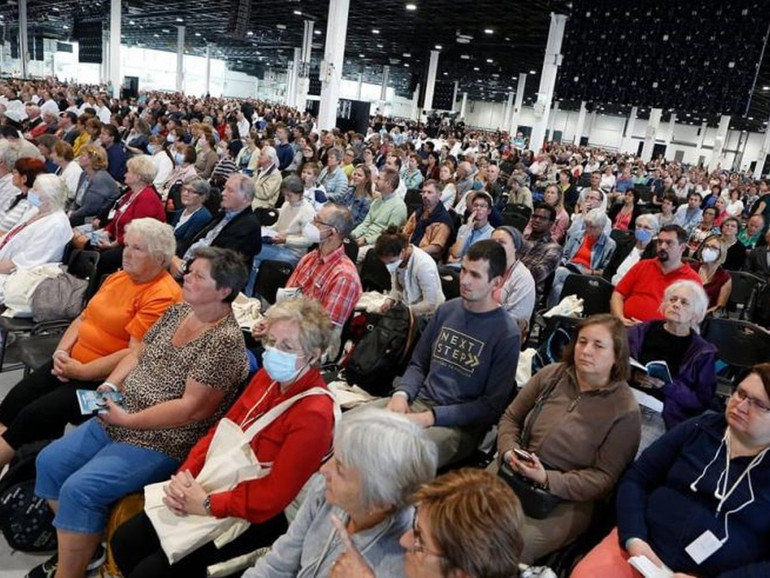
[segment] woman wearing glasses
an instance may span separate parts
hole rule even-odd
[[[667,433],[646,450],[623,478],[618,493],[618,527],[576,567],[571,578],[606,576],[621,578],[638,576],[627,562],[629,556],[645,556],[653,565],[670,567],[678,578],[693,576],[745,577],[770,575],[770,519],[767,515],[770,504],[770,459],[766,455],[770,446],[770,363],[754,366],[729,399],[724,414],[709,412],[688,421]]]
[[[174,234],[178,246],[188,246],[198,233],[202,229],[211,221],[213,217],[210,211],[203,205],[210,195],[210,187],[207,181],[199,177],[195,176],[187,179],[182,186],[180,196],[182,207],[172,215],[169,224],[174,227]]]
[[[435,445],[427,439],[423,430],[400,415],[383,410],[360,411],[346,418],[336,439],[334,456],[321,467],[321,475],[311,485],[308,495],[286,534],[277,540],[268,554],[258,560],[256,566],[244,573],[243,578],[290,576],[301,578],[354,576],[361,577],[367,574],[351,570],[359,555],[377,578],[401,578],[404,574],[403,550],[398,541],[412,526],[413,512],[408,505],[411,494],[435,475],[437,456]]]

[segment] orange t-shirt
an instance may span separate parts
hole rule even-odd
[[[591,269],[591,253],[595,240],[587,235],[585,235],[583,242],[578,250],[571,260],[572,263],[581,265],[588,269]]]
[[[77,340],[72,349],[71,355],[75,360],[86,363],[128,347],[131,337],[141,340],[148,329],[166,310],[169,306],[180,301],[182,297],[181,288],[168,272],[164,272],[153,280],[141,284],[133,282],[126,272],[120,271],[107,278],[102,286],[89,302],[83,313]]]

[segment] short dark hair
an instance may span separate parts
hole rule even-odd
[[[757,374],[761,381],[769,398],[770,396],[770,363],[762,363],[753,366],[749,371],[748,375],[753,374]]]
[[[113,140],[113,141],[118,142],[120,139],[120,135],[118,129],[114,125],[110,124],[102,124],[101,130],[108,133]]]
[[[534,210],[546,210],[549,214],[549,222],[555,222],[557,214],[555,207],[543,202],[536,204],[533,211],[534,214]]]
[[[468,249],[464,257],[473,262],[483,260],[488,261],[488,281],[496,277],[503,275],[506,269],[507,263],[505,251],[499,243],[489,239],[474,242]]]
[[[695,191],[691,191],[688,195],[687,197],[688,199],[693,196],[697,196],[701,201],[703,198],[703,197],[699,192]]]
[[[686,230],[682,227],[678,225],[674,224],[669,224],[661,228],[659,234],[664,232],[669,233],[675,233],[677,237],[677,240],[680,245],[687,243],[689,236]]]
[[[615,357],[615,362],[611,370],[610,376],[613,381],[627,380],[630,373],[630,352],[626,328],[618,318],[611,314],[599,314],[586,318],[581,322],[568,345],[564,348],[562,360],[567,367],[574,368],[575,364],[574,357],[575,347],[580,334],[584,328],[593,325],[601,325],[606,327],[611,335]]]
[[[392,188],[393,192],[397,189],[399,185],[400,179],[398,172],[394,169],[390,167],[385,167],[379,172],[385,179]]]
[[[194,250],[194,257],[208,260],[210,264],[210,274],[216,284],[217,290],[225,287],[231,289],[230,293],[225,297],[224,302],[231,303],[245,287],[248,280],[249,272],[240,254],[230,249],[215,247],[202,247]]]
[[[406,235],[400,232],[397,226],[391,225],[375,240],[374,249],[375,255],[380,258],[387,257],[393,257],[399,255],[408,244],[409,241]]]

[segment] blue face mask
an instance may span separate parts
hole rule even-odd
[[[180,166],[181,166],[184,161],[184,156],[181,152],[177,152],[174,156],[175,160],[175,163]]]
[[[266,346],[263,355],[263,366],[272,379],[281,383],[285,383],[293,381],[300,370],[296,368],[296,363],[299,356],[294,353],[288,353],[280,350],[274,347]]]
[[[150,144],[146,147],[150,155],[154,154],[158,151],[158,147],[156,145]]]
[[[648,244],[651,240],[653,235],[652,231],[645,229],[639,228],[635,230],[635,237],[637,241],[643,244]]]
[[[34,207],[39,208],[41,204],[41,200],[39,196],[35,193],[31,191],[29,191],[26,198],[30,205]]]

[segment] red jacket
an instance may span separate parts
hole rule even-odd
[[[104,228],[109,233],[111,238],[116,240],[122,246],[124,242],[124,229],[134,219],[149,217],[165,222],[165,211],[161,201],[153,186],[147,185],[132,202],[128,202],[134,192],[130,191],[122,196],[118,201],[113,218]]]
[[[324,457],[332,447],[334,423],[332,399],[325,395],[314,395],[299,400],[260,433],[252,439],[251,446],[260,463],[273,462],[271,473],[265,477],[241,483],[233,491],[211,494],[211,511],[215,517],[239,517],[255,524],[267,521],[281,512],[289,505],[312,474],[318,470]],[[317,369],[313,368],[282,394],[264,369],[258,372],[225,416],[239,425],[254,405],[272,384],[270,391],[251,415],[249,425],[255,416],[259,416],[286,399],[313,387],[327,388]],[[202,468],[216,428],[216,424],[193,448],[179,471],[189,470],[196,477]]]

